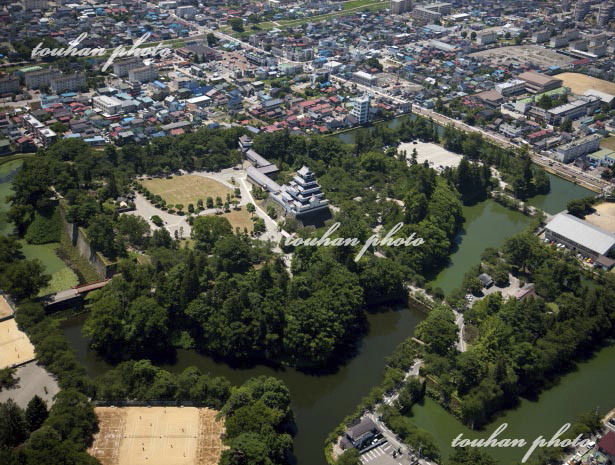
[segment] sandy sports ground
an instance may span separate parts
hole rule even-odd
[[[608,232],[615,233],[615,203],[607,202],[594,206],[594,208],[597,212],[585,217],[585,220],[592,224],[601,228]]]
[[[218,412],[209,408],[181,407],[97,407],[95,411],[99,421],[99,432],[95,435],[93,444],[88,452],[95,457],[104,465],[212,465],[218,464],[222,450],[226,447],[222,445],[221,436],[224,431],[224,422],[214,420]]]
[[[221,183],[210,178],[196,175],[185,175],[181,176],[174,176],[170,179],[163,178],[159,179],[142,180],[141,183],[145,187],[154,195],[159,195],[169,204],[183,204],[185,211],[189,203],[196,204],[200,198],[205,202],[207,197],[211,197],[215,201],[216,197],[221,197],[225,203],[227,194],[233,194],[233,191],[225,186]]]
[[[19,330],[14,319],[10,319],[0,323],[0,369],[22,364],[35,359],[35,352],[34,348],[26,334]]]
[[[0,295],[0,319],[13,315],[13,310],[4,296]]]
[[[606,148],[615,151],[615,136],[612,136],[607,138],[603,138],[600,142],[600,147],[602,148]]]
[[[570,88],[573,93],[578,94],[582,94],[587,90],[592,89],[610,94],[615,96],[615,83],[578,73],[572,73],[566,72],[554,76],[554,78],[561,79],[563,80],[563,85]]]
[[[400,143],[398,150],[399,152],[406,151],[407,159],[410,160],[413,149],[417,149],[417,159],[418,163],[423,163],[426,159],[434,169],[441,166],[443,167],[454,167],[458,166],[462,158],[461,156],[447,150],[437,144],[418,141],[415,143]]]

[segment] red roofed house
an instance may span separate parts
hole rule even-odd
[[[615,463],[615,432],[610,431],[599,441],[598,445],[599,451],[607,456],[611,463]]]

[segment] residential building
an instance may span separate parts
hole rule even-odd
[[[555,159],[563,163],[566,163],[575,159],[583,155],[597,151],[600,146],[601,135],[594,134],[567,143],[557,148],[555,155]]]
[[[415,20],[414,22],[419,25],[423,24],[432,23],[439,20],[444,16],[449,15],[452,11],[452,3],[431,3],[433,4],[423,5],[419,7],[415,7],[412,11],[412,15]]]
[[[34,89],[49,88],[52,79],[61,75],[60,70],[50,68],[24,73],[24,78],[27,89]]]
[[[483,31],[478,33],[476,38],[477,42],[481,45],[486,45],[497,42],[498,39],[497,34],[495,31]]]
[[[27,129],[32,133],[33,137],[37,139],[44,147],[47,147],[58,138],[55,132],[48,128],[42,123],[32,116],[30,115],[24,115],[22,119],[24,126]]]
[[[583,21],[585,17],[589,14],[591,6],[591,1],[580,0],[576,2],[574,10],[573,15],[575,21]]]
[[[597,17],[597,22],[599,26],[607,26],[608,24],[615,15],[615,3],[612,1],[608,2],[604,2],[600,4]]]
[[[143,61],[136,57],[126,59],[117,61],[113,63],[113,73],[119,77],[123,77],[127,76],[130,70],[138,68],[143,67]]]
[[[599,440],[598,447],[599,451],[603,453],[611,463],[615,463],[615,432],[610,431]]]
[[[366,94],[366,95],[353,99],[353,107],[350,114],[357,118],[358,124],[365,124],[369,122],[370,112],[370,96]]]
[[[544,31],[539,31],[535,32],[532,36],[532,42],[535,43],[541,43],[546,42],[550,40],[551,34],[549,30],[542,30]]]
[[[43,10],[47,8],[48,4],[47,0],[22,0],[22,2],[21,2],[23,6],[26,11],[35,10]]]
[[[596,260],[601,256],[606,256],[615,246],[615,235],[574,216],[567,213],[558,213],[545,227],[545,238],[551,241],[563,244],[569,249],[586,257]]]
[[[142,83],[154,81],[158,78],[158,70],[155,66],[151,65],[132,69],[128,71],[128,77],[129,81],[135,83],[137,82]]]
[[[97,96],[92,99],[93,108],[100,110],[107,115],[112,115],[119,114],[122,109],[122,101],[114,97],[110,96],[102,95],[104,96]]]
[[[73,73],[75,74],[63,75],[52,78],[50,83],[51,91],[56,94],[61,94],[67,92],[71,92],[79,90],[84,90],[86,87],[86,79],[84,74],[80,73]]]
[[[412,0],[390,0],[390,9],[392,14],[402,14],[412,10]]]
[[[564,81],[543,74],[532,71],[528,71],[521,74],[517,77],[521,80],[525,81],[527,90],[532,93],[540,93],[560,87]]]
[[[378,78],[371,74],[367,73],[363,71],[359,71],[354,73],[353,74],[353,80],[359,84],[371,87],[378,85]]]
[[[176,9],[176,13],[178,17],[184,18],[188,18],[188,19],[192,18],[196,15],[197,11],[197,8],[191,5],[184,5],[186,6],[181,6]]]
[[[8,94],[12,94],[19,93],[20,89],[20,82],[19,77],[15,75],[8,74],[0,77],[0,95]]]

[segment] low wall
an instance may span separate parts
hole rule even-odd
[[[116,273],[116,264],[114,263],[109,264],[100,253],[93,249],[87,240],[85,231],[75,223],[71,223],[66,220],[65,212],[63,207],[60,203],[60,212],[63,226],[71,243],[79,252],[82,256],[88,260],[99,276],[103,279],[111,278]]]

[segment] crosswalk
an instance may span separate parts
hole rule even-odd
[[[361,455],[360,459],[363,464],[366,464],[385,454],[390,455],[389,452],[392,454],[393,451],[390,443],[386,443]]]

